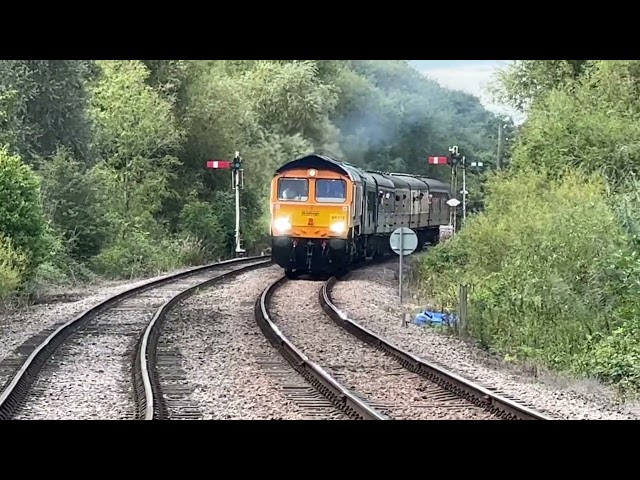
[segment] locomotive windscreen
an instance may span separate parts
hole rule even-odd
[[[336,203],[343,203],[346,199],[346,181],[339,179],[316,179],[316,201],[323,203],[335,202]]]
[[[308,201],[308,196],[309,184],[307,179],[284,178],[280,178],[278,182],[278,199],[281,200]]]

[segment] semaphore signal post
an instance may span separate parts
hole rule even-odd
[[[207,161],[207,168],[216,169],[231,169],[232,177],[232,188],[235,192],[235,208],[236,212],[235,219],[235,251],[236,257],[241,257],[246,251],[241,247],[240,226],[240,190],[244,188],[244,178],[242,164],[242,158],[237,150],[232,162],[223,160],[211,160]]]
[[[460,192],[462,195],[463,225],[466,220],[466,199],[468,192],[466,188],[466,178],[467,162],[466,157],[461,154],[458,146],[454,146],[449,148],[450,155],[448,157],[444,156],[429,156],[428,163],[434,165],[447,165],[451,166],[451,191],[454,197],[445,202],[454,209],[450,212],[450,225],[452,225],[455,234],[457,219],[456,208],[461,202],[456,198],[457,182],[457,172],[458,166],[462,166],[462,189]],[[484,162],[478,162],[474,161],[469,163],[471,167],[482,167]]]

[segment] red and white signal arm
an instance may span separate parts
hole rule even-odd
[[[430,156],[428,159],[428,163],[431,164],[447,164],[447,157],[443,156]]]
[[[207,160],[207,168],[218,169],[226,169],[230,168],[231,163],[232,162],[228,161],[209,160],[208,162]]]

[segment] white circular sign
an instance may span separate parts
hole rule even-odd
[[[391,234],[389,242],[391,248],[396,254],[400,255],[400,246],[401,234],[402,236],[402,256],[408,255],[414,252],[418,244],[418,237],[411,229],[404,227],[400,227]]]
[[[460,205],[461,202],[457,199],[456,198],[452,198],[446,202],[448,206],[455,207],[459,205]]]

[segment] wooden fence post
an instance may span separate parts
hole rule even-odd
[[[459,287],[458,317],[459,319],[459,332],[466,332],[467,323],[468,289],[468,285],[464,285],[460,284]]]

